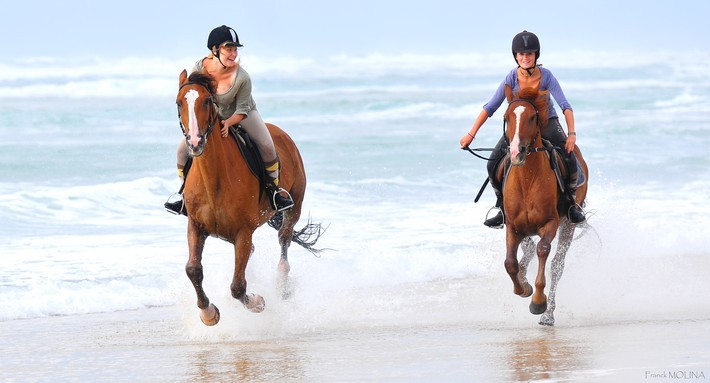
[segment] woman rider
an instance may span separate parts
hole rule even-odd
[[[229,127],[239,124],[249,135],[252,141],[256,143],[263,160],[265,169],[271,180],[267,187],[277,211],[283,211],[293,206],[293,200],[280,194],[278,189],[280,163],[270,134],[256,107],[252,94],[252,86],[249,74],[239,65],[238,54],[238,48],[242,46],[235,31],[225,24],[212,30],[208,37],[207,46],[210,51],[208,56],[197,61],[193,69],[213,76],[216,82],[216,93],[213,97],[222,126],[220,130],[222,136],[227,137],[229,133]],[[181,139],[177,151],[177,162],[178,174],[182,180],[187,175],[183,173],[188,157],[187,143],[185,139]],[[179,201],[166,203],[165,207],[174,213],[184,213],[183,202]]]
[[[586,221],[582,209],[575,201],[575,197],[577,178],[577,160],[573,152],[576,141],[576,135],[573,111],[562,90],[557,80],[550,71],[537,64],[537,60],[540,55],[540,44],[536,35],[527,31],[523,31],[514,36],[512,43],[512,54],[518,66],[510,72],[478,116],[469,132],[460,139],[460,144],[462,148],[468,147],[474,139],[476,134],[484,123],[499,107],[505,98],[505,89],[508,85],[516,95],[523,88],[532,87],[542,91],[548,91],[548,101],[551,94],[563,112],[569,135],[565,134],[553,105],[549,101],[549,120],[542,130],[542,137],[548,140],[554,145],[565,149],[566,154],[565,158],[570,174],[566,194],[571,206],[568,212],[568,217],[571,223],[576,224]],[[499,141],[493,151],[487,165],[490,180],[497,198],[496,207],[502,207],[502,187],[495,179],[495,170],[498,160],[505,155],[506,141],[504,135]],[[499,211],[497,215],[486,220],[484,224],[489,227],[502,228],[504,221],[503,211]]]

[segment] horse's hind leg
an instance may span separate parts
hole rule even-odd
[[[201,262],[206,236],[200,232],[190,221],[188,224],[188,236],[189,258],[186,267],[186,274],[194,286],[197,296],[197,306],[201,309],[200,318],[205,325],[211,326],[217,324],[220,318],[220,313],[215,305],[211,304],[202,287],[203,275],[203,268]]]
[[[555,301],[555,296],[558,283],[562,275],[564,268],[565,257],[571,243],[575,229],[573,225],[566,222],[561,226],[560,230],[556,254],[551,263],[551,283],[548,300],[548,306],[545,312],[541,317],[539,323],[541,325],[553,326],[555,321],[553,314],[556,306]]]
[[[519,262],[519,267],[518,278],[520,282],[523,287],[524,293],[520,296],[525,298],[531,296],[533,291],[532,287],[527,280],[526,276],[529,264],[535,254],[535,243],[531,237],[527,237],[522,240],[521,246],[523,251],[523,256]]]
[[[286,299],[290,297],[292,293],[292,285],[289,278],[290,266],[288,258],[288,250],[291,244],[294,233],[294,227],[300,216],[300,206],[296,206],[288,211],[284,212],[283,222],[278,232],[278,238],[281,250],[279,263],[278,266],[278,286],[281,291],[282,298]]]

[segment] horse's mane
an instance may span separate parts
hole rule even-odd
[[[548,116],[549,112],[548,107],[548,96],[547,98],[548,91],[540,91],[535,88],[529,87],[520,90],[516,95],[516,99],[524,99],[534,104],[538,112],[540,124],[547,124]]]
[[[191,73],[188,78],[188,82],[193,83],[204,86],[211,94],[215,94],[216,90],[214,77],[206,73],[196,71]]]

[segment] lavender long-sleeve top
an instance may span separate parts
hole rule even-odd
[[[557,80],[551,72],[547,69],[542,67],[537,67],[541,72],[542,76],[539,88],[540,91],[548,90],[549,117],[558,117],[553,104],[549,100],[551,94],[563,112],[567,109],[573,110],[571,106],[567,100]],[[505,100],[505,85],[511,86],[514,95],[518,93],[520,89],[518,81],[517,67],[509,73],[488,102],[483,106],[490,118]]]

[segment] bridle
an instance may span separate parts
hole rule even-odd
[[[523,98],[518,98],[510,101],[509,106],[516,102],[522,102],[530,104],[535,112],[535,126],[537,127],[535,135],[529,144],[525,146],[525,156],[542,151],[547,151],[552,149],[547,147],[542,146],[537,148],[532,147],[541,133],[542,126],[540,120],[539,111],[537,107],[531,100]],[[505,138],[507,146],[507,150],[510,151],[510,143],[509,139],[507,135],[507,122],[505,118],[503,121],[503,134]]]
[[[198,135],[198,136],[202,142],[202,140],[206,141],[208,137],[212,132],[218,120],[218,116],[216,110],[213,99],[213,95],[210,91],[208,87],[203,84],[196,82],[192,82],[188,81],[179,87],[179,93],[185,86],[196,85],[201,86],[207,90],[210,96],[207,100],[208,102],[212,103],[209,113],[208,127],[204,134]],[[182,122],[180,111],[180,105],[178,102],[177,107],[179,123],[184,136],[188,138],[186,130]]]

